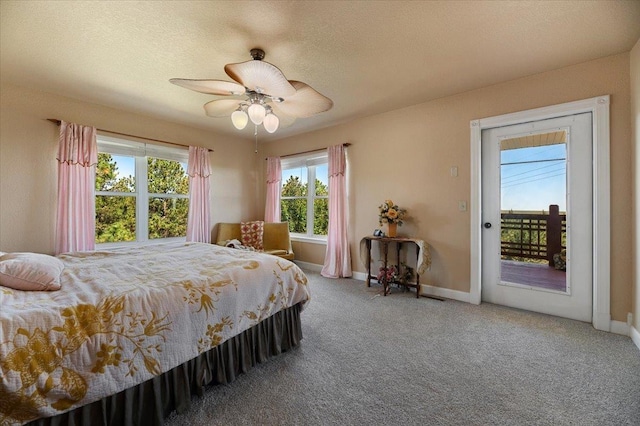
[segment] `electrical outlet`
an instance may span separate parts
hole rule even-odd
[[[457,177],[458,175],[458,167],[456,166],[452,166],[450,169],[450,175],[453,177]]]
[[[467,211],[467,205],[466,201],[462,200],[458,201],[458,210],[462,212]]]
[[[627,315],[627,324],[630,328],[632,326],[633,320],[633,315],[630,311]]]

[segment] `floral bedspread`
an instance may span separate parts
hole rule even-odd
[[[54,292],[26,292],[0,287],[0,425],[20,424],[36,418],[56,415],[134,386],[175,367],[242,332],[278,311],[309,300],[306,275],[294,264],[281,258],[261,253],[239,251],[211,244],[191,243],[170,243],[161,245],[96,252],[73,253],[58,256],[66,264],[61,279],[62,289]]]

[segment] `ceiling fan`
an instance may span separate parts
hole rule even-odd
[[[249,118],[256,126],[262,124],[269,133],[274,133],[282,123],[283,127],[292,124],[295,119],[307,117],[329,110],[333,105],[332,100],[321,94],[305,83],[293,80],[287,80],[283,73],[276,66],[264,61],[265,52],[261,49],[255,48],[250,51],[252,60],[244,62],[225,65],[224,70],[235,82],[210,79],[185,79],[173,78],[168,81],[174,84],[198,92],[215,95],[236,97],[232,99],[222,99],[210,101],[204,105],[206,115],[213,117],[223,117],[231,115],[233,125],[240,130],[246,128]]]

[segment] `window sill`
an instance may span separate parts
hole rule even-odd
[[[312,237],[303,235],[299,235],[291,234],[290,237],[291,241],[307,243],[326,245],[327,243],[327,238],[325,237]]]

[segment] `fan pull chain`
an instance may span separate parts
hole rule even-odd
[[[254,135],[255,137],[255,153],[258,153],[258,134],[258,125],[255,125]]]

